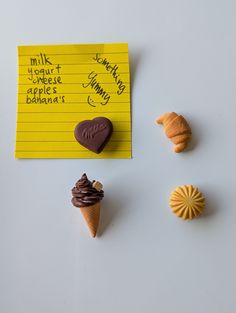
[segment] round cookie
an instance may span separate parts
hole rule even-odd
[[[170,206],[172,210],[173,213],[177,216],[185,220],[190,219],[190,220],[196,217],[201,214],[205,206],[205,199],[202,194],[198,189],[199,188],[192,186],[194,185],[182,185],[184,186],[179,186],[171,193],[170,198]]]

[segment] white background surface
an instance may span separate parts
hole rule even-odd
[[[236,1],[200,0],[113,1],[109,0],[93,1],[23,1],[4,1],[1,6],[0,20],[1,44],[1,55],[0,177],[0,313],[90,313],[151,312],[172,313],[234,313],[236,309],[235,282],[236,250],[235,161],[236,43]],[[22,44],[125,42],[129,42],[132,82],[133,160],[15,160],[13,154],[15,137],[17,58],[16,46]],[[70,190],[84,171],[92,179],[98,179],[103,182],[105,191],[99,237],[95,239],[90,238],[80,213],[70,203]],[[207,205],[204,215],[199,219],[189,222],[184,222],[173,215],[168,206],[168,197],[173,188],[182,184],[195,184],[205,194]],[[191,124],[194,136],[189,152],[177,155],[172,152],[172,145],[163,133],[162,127],[155,125],[154,118],[164,112],[172,110],[183,114]]]

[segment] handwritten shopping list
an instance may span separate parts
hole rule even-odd
[[[49,45],[31,46],[18,46],[18,99],[16,145],[15,154],[16,158],[131,158],[130,84],[128,49],[128,44],[120,44]],[[86,149],[77,142],[74,136],[75,125],[84,120],[89,120],[101,116],[109,118],[112,122],[114,130],[111,138],[103,151],[98,155]]]

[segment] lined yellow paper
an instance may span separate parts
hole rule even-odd
[[[15,158],[131,158],[131,131],[130,108],[130,83],[128,49],[128,44],[123,43],[119,44],[48,45],[32,46],[18,46],[18,100],[16,146]],[[88,150],[79,144],[74,137],[74,128],[81,121],[94,118],[100,116],[108,117],[112,122],[114,129],[112,136],[105,148],[99,155]]]

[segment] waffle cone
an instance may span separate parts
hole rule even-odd
[[[86,207],[81,207],[80,209],[83,216],[86,222],[88,228],[90,232],[92,237],[95,237],[97,232],[99,222],[100,214],[100,202],[97,202],[96,204]]]

